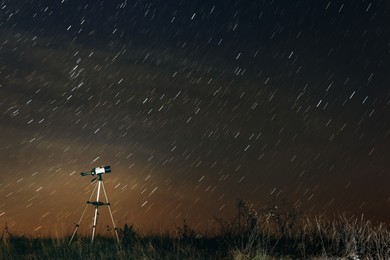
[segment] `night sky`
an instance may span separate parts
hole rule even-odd
[[[271,199],[286,200],[306,214],[325,214],[332,216],[345,212],[377,221],[390,223],[390,90],[390,18],[390,1],[279,1],[275,0],[251,1],[71,1],[67,0],[33,1],[2,0],[0,6],[0,226],[7,223],[10,232],[34,235],[68,235],[78,220],[95,184],[78,174],[98,166],[111,165],[112,173],[102,175],[117,225],[128,223],[144,231],[175,229],[185,218],[190,226],[205,230],[215,226],[214,217],[231,218],[238,198],[252,202],[259,209]],[[83,233],[91,227],[93,209],[91,205],[80,229]],[[106,208],[101,208],[101,226],[107,221]]]

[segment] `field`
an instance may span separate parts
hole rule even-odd
[[[0,259],[314,259],[390,259],[390,233],[386,226],[382,224],[374,225],[369,221],[362,218],[347,218],[344,214],[333,220],[329,220],[324,217],[317,217],[309,218],[290,211],[283,211],[277,208],[267,210],[267,214],[262,214],[253,210],[244,202],[240,201],[237,205],[237,216],[231,220],[216,219],[219,224],[218,231],[212,234],[202,234],[192,229],[184,220],[180,227],[174,232],[162,234],[141,234],[131,225],[125,225],[119,229],[120,243],[116,243],[112,237],[97,237],[92,245],[89,237],[77,237],[72,244],[68,245],[70,237],[56,238],[33,238],[16,236],[7,230],[3,231],[0,252]]]

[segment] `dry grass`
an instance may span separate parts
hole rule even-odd
[[[245,203],[237,203],[242,208],[237,211],[241,222],[238,227],[232,220],[229,226],[221,224],[222,229],[230,237],[232,232],[241,237],[240,241],[235,247],[235,255],[237,259],[265,259],[269,256],[281,258],[286,257],[304,259],[313,259],[317,258],[324,259],[376,259],[380,260],[390,259],[390,233],[387,227],[383,224],[373,225],[372,222],[363,218],[349,218],[345,215],[340,215],[337,219],[330,220],[322,216],[313,218],[305,217],[297,211],[288,206],[288,210],[284,207],[267,207],[258,211],[254,209],[252,205]],[[256,221],[254,225],[254,218]]]
[[[229,221],[218,219],[220,227],[218,233],[210,235],[200,234],[194,230],[185,222],[177,230],[174,235],[167,234],[153,235],[141,235],[131,226],[125,225],[120,231],[120,244],[116,245],[114,238],[98,237],[92,246],[88,237],[78,237],[73,244],[68,245],[69,237],[60,239],[16,237],[8,232],[3,232],[0,248],[0,259],[292,259],[376,259],[380,260],[390,259],[390,233],[385,225],[374,225],[369,221],[362,218],[347,218],[344,214],[333,221],[324,217],[310,218],[299,215],[294,211],[287,214],[285,210],[274,207],[270,210],[255,211],[249,203],[241,202],[237,204],[238,209],[236,217]]]

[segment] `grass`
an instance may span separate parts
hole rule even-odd
[[[33,238],[10,235],[7,229],[3,234],[0,249],[0,259],[336,259],[390,259],[390,232],[384,224],[374,225],[369,221],[362,218],[347,218],[344,214],[333,220],[322,217],[311,218],[300,216],[290,210],[284,211],[278,208],[261,212],[255,211],[246,203],[241,201],[238,205],[237,216],[229,221],[218,219],[219,231],[214,234],[200,234],[194,230],[185,222],[173,233],[140,235],[132,226],[126,225],[119,230],[120,238],[118,245],[112,237],[97,237],[92,245],[89,237],[77,237],[72,244],[68,246],[69,236],[60,239],[44,238]]]

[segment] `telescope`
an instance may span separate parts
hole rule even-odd
[[[104,166],[98,167],[93,168],[88,172],[81,172],[80,175],[85,176],[89,175],[96,176],[91,182],[95,182],[97,180],[95,188],[94,188],[85,208],[78,223],[76,225],[69,243],[69,246],[75,236],[79,226],[86,211],[88,204],[95,206],[95,212],[93,221],[92,232],[92,236],[91,243],[93,243],[95,236],[97,222],[98,216],[98,208],[101,206],[108,206],[109,211],[114,229],[117,242],[119,243],[119,238],[117,228],[116,228],[110,205],[104,185],[103,181],[102,174],[111,172],[111,166]],[[102,186],[106,202],[100,201],[100,192]],[[97,187],[96,201],[90,201],[92,198],[96,190]]]
[[[111,171],[111,167],[109,166],[105,166],[101,167],[97,167],[93,168],[88,172],[81,172],[80,175],[82,176],[93,175],[91,176],[96,175],[100,175],[106,173],[110,173]]]

